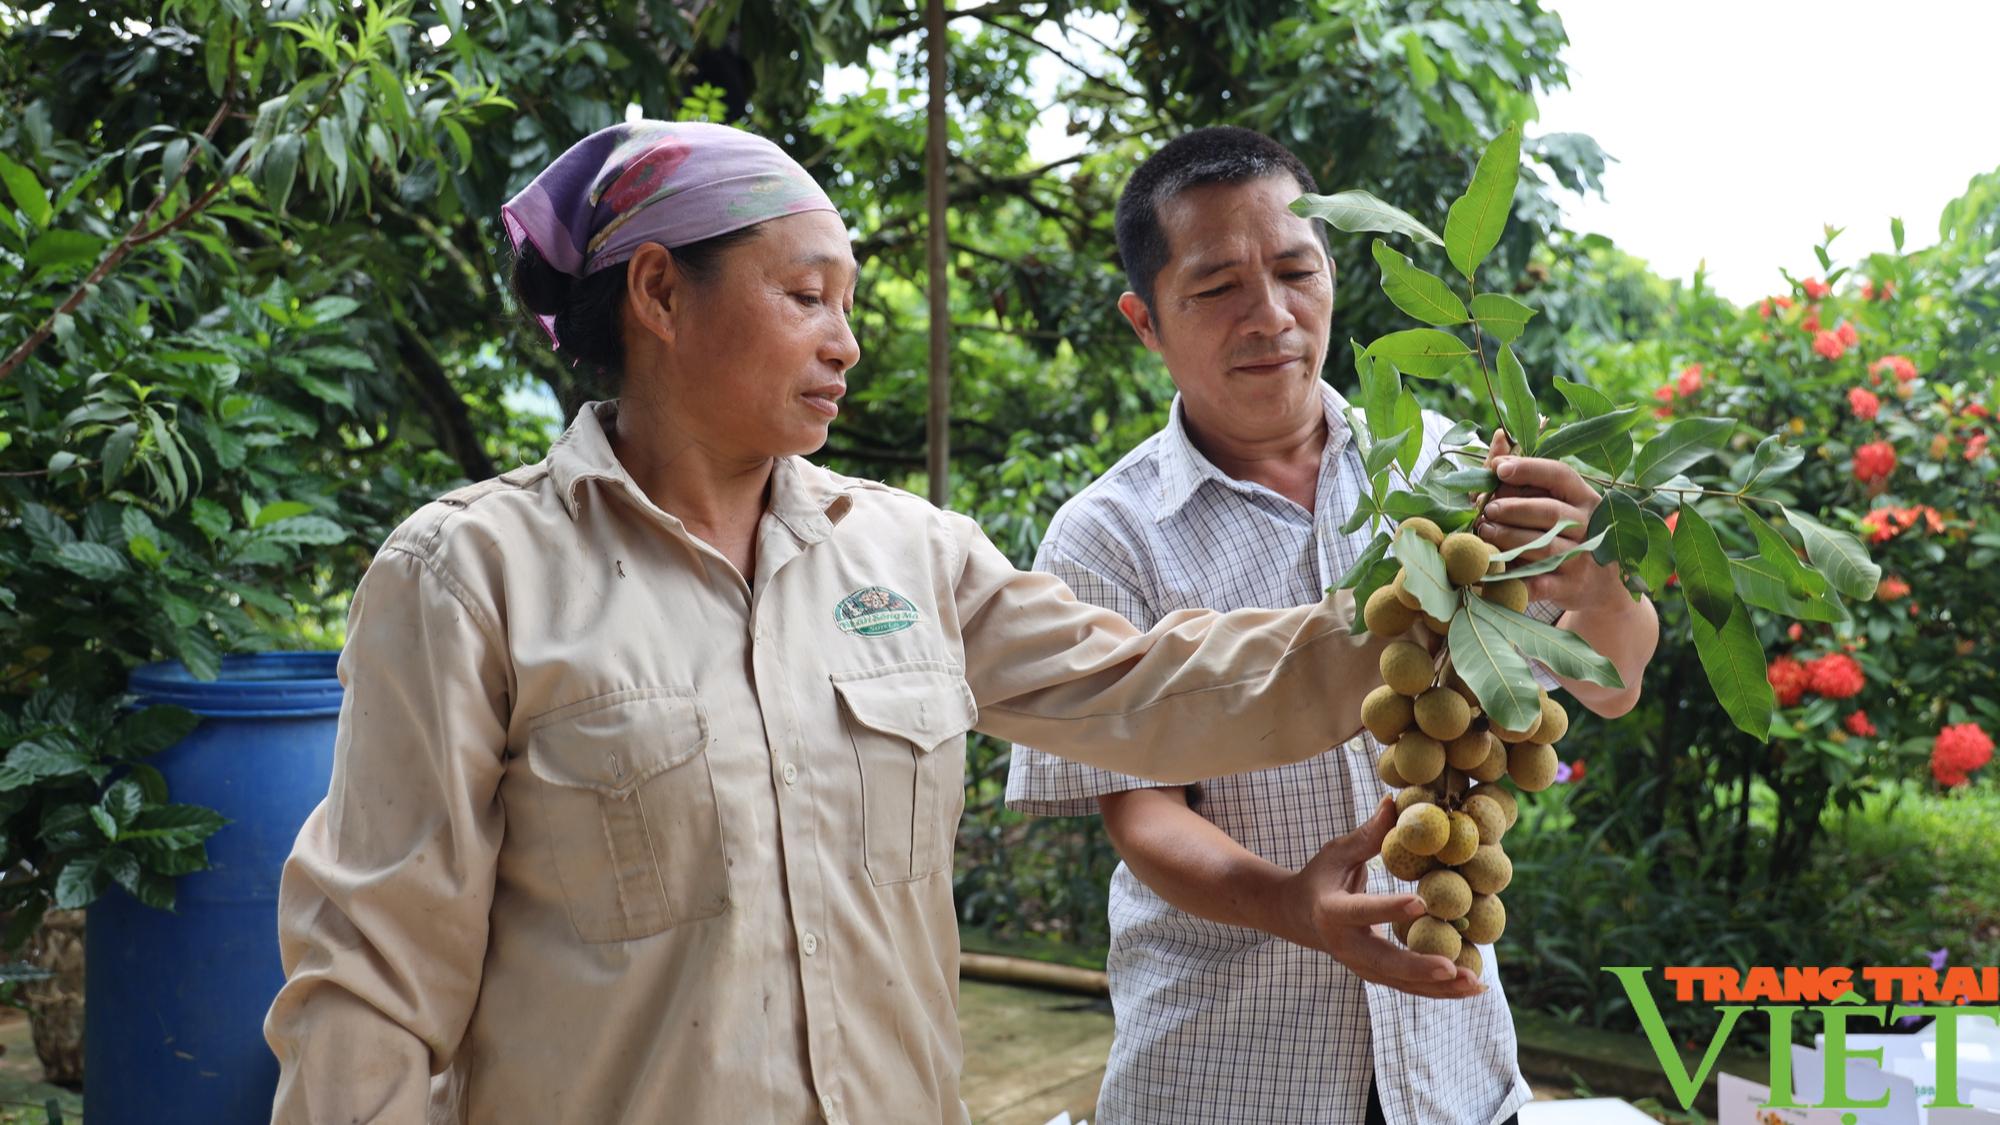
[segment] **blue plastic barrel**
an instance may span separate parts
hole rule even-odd
[[[277,1079],[277,1063],[263,1040],[261,1022],[283,980],[276,935],[276,906],[281,869],[301,826],[328,790],[342,689],[336,677],[337,653],[261,653],[225,658],[217,681],[198,681],[178,662],[148,665],[133,672],[129,685],[142,704],[177,704],[198,713],[203,721],[185,740],[150,759],[167,779],[172,801],[214,807],[231,820],[206,845],[212,869],[179,878],[175,914],[144,906],[114,885],[87,913],[85,1107],[91,1125],[232,1125],[268,1122]]]

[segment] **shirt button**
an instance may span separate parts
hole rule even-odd
[[[811,956],[815,954],[818,946],[818,940],[815,934],[811,932],[806,932],[803,936],[801,944],[803,951],[807,956]]]
[[[837,1120],[835,1111],[835,1107],[832,1097],[823,1095],[820,1099],[820,1106],[825,1117],[829,1122]]]
[[[789,786],[796,784],[798,773],[796,766],[792,763],[787,762],[783,766],[781,772],[784,783]]]

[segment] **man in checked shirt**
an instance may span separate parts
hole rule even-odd
[[[1288,1125],[1495,1125],[1529,1099],[1492,950],[1483,951],[1483,979],[1393,945],[1382,924],[1423,910],[1409,889],[1370,863],[1393,819],[1373,763],[1380,747],[1366,733],[1300,765],[1168,789],[1016,747],[1007,790],[1010,806],[1040,816],[1100,813],[1123,860],[1110,885],[1110,983],[1118,1027],[1096,1116],[1101,1124],[1282,1122]],[[1136,169],[1116,208],[1117,237],[1130,288],[1118,305],[1143,343],[1162,357],[1179,391],[1168,424],[1060,509],[1038,553],[1037,568],[1062,576],[1080,598],[1114,609],[1143,628],[1179,608],[1284,607],[1316,601],[1367,545],[1368,531],[1340,534],[1365,481],[1341,396],[1319,378],[1333,319],[1334,268],[1319,230],[1287,207],[1314,179],[1285,147],[1251,130],[1211,127],[1175,139]],[[1532,611],[1577,633],[1616,663],[1627,688],[1619,692],[1537,673],[1600,715],[1629,711],[1658,636],[1652,604],[1629,597],[1616,570],[1582,557],[1531,582]],[[1548,459],[1502,458],[1501,485],[1477,532],[1503,549],[1525,542],[1564,519],[1579,521],[1555,547],[1573,546],[1599,497],[1573,470]],[[1449,420],[1426,413],[1423,464],[1436,457]],[[1367,691],[1359,684],[1327,684],[1327,691]]]

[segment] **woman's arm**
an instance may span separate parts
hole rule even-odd
[[[330,793],[305,824],[282,874],[279,911],[280,948],[287,978],[265,1022],[266,1038],[282,1063],[273,1123],[423,1122],[432,1075],[450,1064],[478,995],[503,817],[498,799],[508,708],[505,656],[490,612],[460,599],[463,590],[424,559],[392,546],[381,552],[357,591],[339,672],[346,687]]]

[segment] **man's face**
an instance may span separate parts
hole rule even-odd
[[[1128,291],[1119,306],[1148,348],[1161,354],[1194,422],[1212,435],[1246,441],[1282,434],[1321,413],[1317,380],[1327,350],[1334,292],[1334,268],[1310,221],[1288,210],[1302,189],[1288,173],[1239,183],[1203,185],[1184,191],[1162,205],[1159,213],[1170,253],[1156,280],[1152,310]]]

